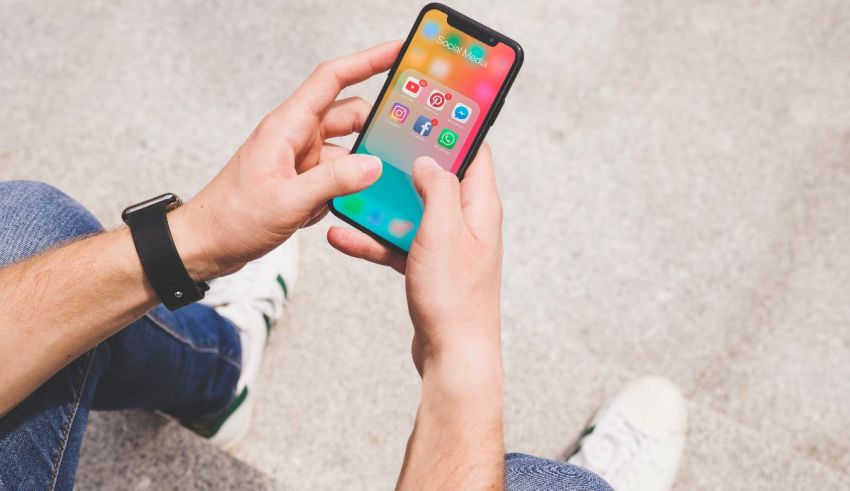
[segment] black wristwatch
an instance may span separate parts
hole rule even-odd
[[[190,304],[204,298],[205,292],[210,288],[206,282],[196,282],[191,279],[181,259],[174,243],[167,219],[166,214],[183,204],[174,193],[167,193],[126,208],[122,214],[122,219],[130,229],[137,253],[146,276],[161,301],[170,311]]]

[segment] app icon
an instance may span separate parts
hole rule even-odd
[[[465,55],[466,59],[471,62],[481,66],[486,67],[485,58],[486,53],[483,47],[472,44]]]
[[[420,115],[414,123],[413,127],[413,131],[421,136],[426,137],[430,134],[433,128],[437,123],[437,119],[432,119],[424,115]]]
[[[385,215],[383,211],[377,210],[372,210],[367,214],[366,219],[367,222],[374,227],[378,227],[383,223]]]
[[[452,119],[460,123],[465,123],[469,120],[471,113],[471,109],[466,105],[461,103],[457,103],[454,108],[451,115]]]
[[[411,65],[420,65],[424,64],[426,56],[426,52],[422,46],[415,45],[411,47],[406,55]]]
[[[447,100],[451,98],[450,96],[438,90],[433,90],[428,97],[427,105],[432,108],[438,110],[442,110]]]
[[[422,90],[422,87],[426,85],[416,78],[414,77],[408,77],[402,89],[403,93],[410,96],[414,98],[418,97]]]
[[[435,58],[430,64],[428,68],[428,74],[433,77],[439,80],[446,79],[450,71],[451,66],[449,60],[445,58]]]
[[[431,38],[436,37],[440,30],[440,27],[438,23],[434,21],[428,21],[424,23],[423,30],[423,35],[427,38]]]
[[[457,133],[445,127],[440,134],[438,138],[438,143],[447,149],[452,149],[456,145],[458,137]]]
[[[399,123],[403,123],[406,119],[409,113],[409,108],[399,103],[394,103],[391,108],[390,113],[391,118]]]
[[[339,206],[340,210],[349,215],[358,215],[362,213],[365,207],[365,202],[362,197],[355,194],[346,196],[335,199],[334,204]]]
[[[390,234],[396,238],[401,238],[408,234],[414,227],[414,225],[411,221],[397,218],[395,218],[389,221],[388,230]]]

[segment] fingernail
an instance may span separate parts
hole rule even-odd
[[[364,155],[360,160],[360,165],[364,180],[371,181],[375,180],[380,173],[382,166],[381,160],[377,157]]]
[[[417,158],[414,162],[414,167],[418,167],[422,170],[434,167],[439,167],[441,170],[442,168],[433,158],[424,156]]]

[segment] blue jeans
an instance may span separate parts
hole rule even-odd
[[[240,370],[241,350],[238,334],[233,325],[205,305],[193,305],[174,312],[158,307],[66,366],[0,420],[0,489],[72,489],[89,410],[158,409],[183,421],[214,416],[231,404]],[[23,181],[0,182],[0,267],[31,256],[69,240],[101,232],[102,228],[90,213],[66,195],[45,184]],[[588,471],[572,465],[511,453],[506,458],[506,488],[513,490],[551,489],[578,490],[609,490],[608,484]]]

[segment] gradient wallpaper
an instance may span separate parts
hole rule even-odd
[[[450,26],[445,12],[430,9],[417,27],[413,38],[356,151],[380,157],[384,164],[382,177],[365,191],[333,200],[336,210],[390,242],[405,250],[409,249],[421,219],[422,203],[412,184],[411,170],[413,161],[423,154],[432,157],[446,169],[457,172],[514,62],[516,55],[511,47],[502,43],[490,46]]]

